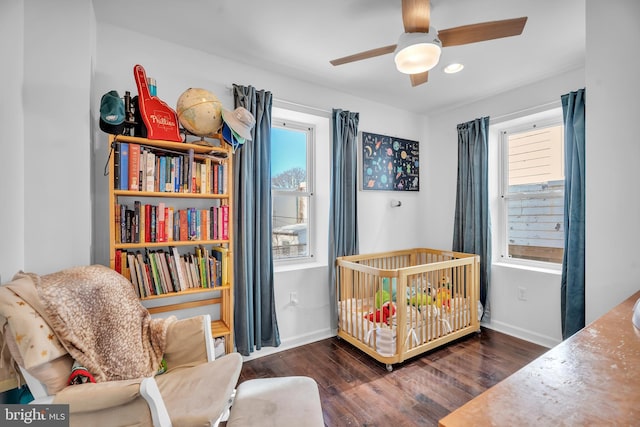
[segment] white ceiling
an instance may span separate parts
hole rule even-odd
[[[396,71],[392,54],[334,67],[328,60],[395,43],[402,32],[401,0],[181,0],[93,0],[97,21],[125,28],[302,80],[418,113],[428,113],[466,103],[584,66],[585,54],[585,0],[431,0],[431,26],[442,29],[481,22],[527,16],[528,20],[522,35],[514,37],[443,49],[440,63],[429,74],[429,82],[417,87],[411,87],[409,77]],[[462,62],[466,67],[461,73],[446,75],[441,69],[450,62]]]

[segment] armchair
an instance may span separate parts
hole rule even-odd
[[[112,426],[125,425],[154,426],[195,426],[216,425],[227,418],[242,364],[242,357],[236,352],[214,360],[213,342],[208,315],[179,320],[173,319],[155,322],[157,337],[153,335],[154,323],[137,299],[128,281],[108,268],[99,265],[66,270],[76,274],[80,268],[84,277],[96,276],[101,278],[99,285],[103,288],[105,276],[109,284],[107,297],[117,301],[120,307],[133,307],[126,316],[137,310],[135,315],[127,317],[127,321],[140,322],[142,339],[149,339],[152,344],[139,347],[150,353],[142,357],[155,361],[153,353],[160,354],[166,363],[166,371],[158,375],[139,375],[129,378],[109,378],[111,372],[126,372],[131,370],[129,354],[118,355],[122,360],[115,359],[113,353],[101,358],[100,352],[105,350],[95,338],[95,329],[104,323],[105,334],[117,335],[109,319],[116,311],[101,317],[100,310],[110,305],[104,301],[104,289],[96,290],[92,280],[68,280],[59,287],[61,276],[42,276],[18,274],[11,283],[0,286],[0,328],[4,342],[18,366],[35,399],[33,403],[69,404],[71,426]],[[96,298],[96,303],[86,303],[92,319],[97,318],[102,324],[88,325],[86,319],[81,323],[88,329],[68,328],[73,319],[83,315],[74,295],[65,295],[64,302],[57,310],[50,297],[64,295],[64,288],[72,286],[78,298]],[[103,373],[99,367],[95,367],[97,383],[66,385],[75,359],[85,366],[100,363],[106,365]],[[115,350],[123,350],[116,345]]]

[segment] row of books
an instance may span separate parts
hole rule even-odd
[[[119,243],[136,243],[209,240],[229,240],[229,206],[225,204],[202,209],[193,207],[182,209],[177,209],[164,203],[152,204],[147,204],[135,200],[132,207],[126,204],[115,203],[115,241]]]
[[[202,246],[196,246],[193,252],[181,255],[174,246],[167,249],[136,251],[116,250],[115,257],[115,270],[131,281],[134,289],[139,299],[157,295],[163,295],[195,289],[220,287],[228,284],[228,248],[216,246],[208,250]]]
[[[114,188],[120,190],[155,192],[190,193],[211,194],[227,194],[228,180],[226,176],[226,165],[217,158],[199,155],[196,159],[193,149],[189,149],[186,154],[166,152],[137,144],[116,142],[114,150]]]

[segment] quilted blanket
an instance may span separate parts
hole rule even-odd
[[[72,268],[43,276],[29,274],[35,282],[51,327],[71,356],[92,374],[97,382],[138,378],[153,375],[159,369],[166,343],[167,328],[177,318],[152,319],[145,307],[141,305],[129,281],[111,269],[100,265],[91,265]]]

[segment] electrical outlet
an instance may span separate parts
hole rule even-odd
[[[298,297],[297,292],[291,292],[290,295],[290,304],[293,305],[297,305],[298,303]]]
[[[522,301],[526,301],[527,299],[527,289],[524,287],[518,287],[518,299]]]

